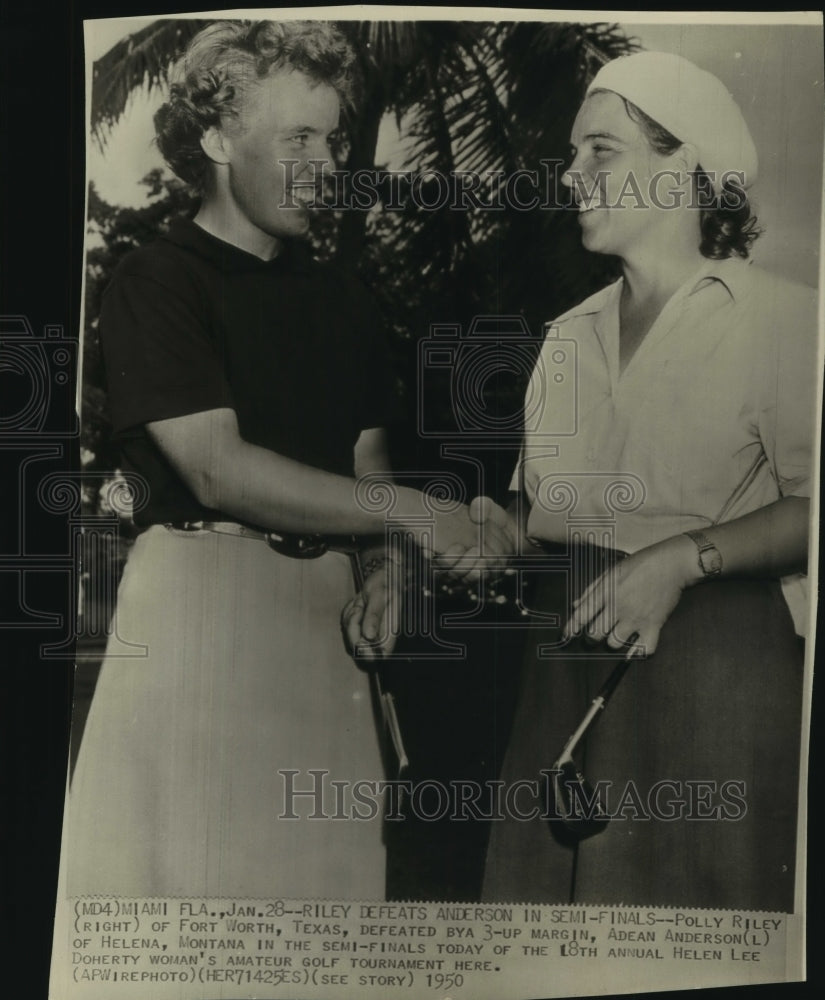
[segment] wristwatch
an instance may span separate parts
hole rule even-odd
[[[699,565],[705,577],[718,577],[721,573],[723,565],[721,554],[713,543],[699,530],[691,530],[683,533],[697,545]]]

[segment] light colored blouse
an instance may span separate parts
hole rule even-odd
[[[527,534],[552,541],[567,541],[571,532],[592,525],[600,542],[630,553],[667,537],[737,518],[786,496],[810,496],[813,449],[817,436],[818,345],[817,292],[783,280],[741,260],[708,261],[670,299],[621,375],[619,371],[619,310],[621,279],[557,319],[549,328],[526,395],[524,447],[512,487],[523,489],[531,506]]]

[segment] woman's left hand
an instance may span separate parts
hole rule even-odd
[[[582,634],[593,643],[605,642],[611,649],[626,650],[627,657],[652,655],[657,647],[660,631],[678,603],[683,590],[700,578],[696,546],[689,538],[679,535],[655,544],[624,558],[598,577],[573,604],[573,612],[564,629],[564,640]]]
[[[402,575],[401,567],[392,559],[387,558],[367,577],[361,590],[347,603],[342,611],[341,621],[345,639],[352,655],[365,660],[373,660],[389,656],[393,651],[400,629],[400,611]]]

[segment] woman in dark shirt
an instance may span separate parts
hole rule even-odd
[[[362,547],[383,537],[384,514],[357,500],[354,477],[387,470],[383,428],[392,410],[391,379],[375,310],[362,288],[332,267],[317,265],[302,244],[342,100],[348,99],[352,54],[340,34],[327,23],[226,22],[213,24],[194,39],[175,73],[170,99],[155,116],[159,146],[172,168],[202,194],[197,215],[123,261],[106,293],[100,321],[113,423],[128,468],[145,478],[149,497],[134,517],[142,529],[124,571],[112,635],[92,704],[70,795],[67,835],[69,894],[383,898],[385,888],[378,781],[383,777],[366,676],[345,655],[338,616],[353,587],[349,556],[334,549],[337,536],[354,537]],[[476,545],[478,529],[465,506],[429,518],[421,493],[396,486],[393,516],[434,553]],[[504,514],[486,536],[511,545]]]

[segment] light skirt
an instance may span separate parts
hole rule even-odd
[[[119,590],[116,623],[91,706],[68,799],[66,839],[69,894],[89,894],[382,899],[384,895],[384,854],[380,802],[370,819],[308,818],[309,814],[350,815],[352,782],[383,779],[368,678],[345,652],[339,623],[341,608],[354,589],[348,556],[334,552],[313,560],[295,560],[276,553],[262,541],[206,532],[184,533],[155,526],[137,538]],[[325,795],[287,796],[290,780],[294,791],[321,790]],[[146,656],[134,658],[134,650],[127,642],[146,645]],[[330,781],[348,782],[338,801]]]

